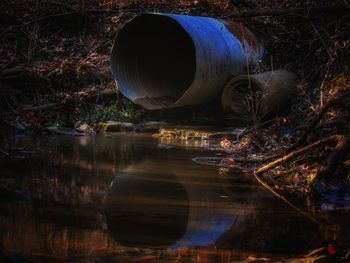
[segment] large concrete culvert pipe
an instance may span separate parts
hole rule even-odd
[[[224,84],[230,76],[242,73],[249,63],[256,63],[262,58],[263,48],[252,32],[240,24],[211,18],[168,14],[146,13],[134,18],[124,25],[118,34],[112,49],[111,58],[112,73],[122,94],[134,102],[148,109],[159,109],[201,104],[209,101],[222,89]]]

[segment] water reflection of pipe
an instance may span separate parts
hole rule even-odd
[[[189,247],[225,246],[242,251],[256,251],[266,253],[274,253],[301,252],[307,245],[315,244],[322,239],[317,225],[311,223],[291,210],[256,183],[252,177],[247,174],[231,173],[218,175],[218,171],[213,167],[203,167],[181,159],[162,160],[149,158],[140,163],[132,165],[118,174],[108,195],[106,203],[106,218],[109,231],[116,241],[123,245],[135,247],[158,247],[174,249]]]
[[[168,247],[177,241],[185,231],[188,217],[188,196],[182,185],[178,183],[174,175],[159,170],[157,163],[145,161],[138,165],[134,165],[119,173],[113,182],[110,192],[107,198],[105,207],[108,229],[112,236],[122,245],[133,247]],[[143,172],[148,170],[148,174]]]
[[[219,174],[215,167],[204,167],[191,162],[193,152],[176,149],[166,150],[159,150],[154,143],[150,145],[144,138],[133,147],[125,146],[128,157],[134,153],[139,155],[134,162],[123,162],[124,166],[116,178],[110,176],[109,168],[104,171],[107,176],[86,169],[89,159],[85,152],[90,152],[92,146],[72,148],[77,140],[68,138],[58,139],[56,149],[51,141],[41,138],[47,147],[55,149],[55,153],[48,154],[46,159],[31,160],[28,164],[9,161],[8,165],[2,165],[4,173],[2,180],[7,183],[18,181],[28,192],[34,201],[30,205],[0,204],[1,213],[0,218],[0,242],[4,251],[21,251],[28,256],[35,250],[41,255],[48,255],[67,259],[85,257],[89,260],[98,254],[104,259],[108,252],[115,254],[118,247],[114,240],[133,248],[139,246],[148,247],[178,248],[186,246],[204,246],[212,244],[216,251],[220,251],[224,248],[251,254],[262,252],[269,253],[296,253],[317,247],[324,237],[332,235],[339,240],[339,244],[348,244],[349,236],[346,217],[340,217],[344,220],[337,225],[329,218],[333,228],[320,235],[315,226],[297,216],[293,210],[287,209],[267,191],[253,183],[253,178],[245,175],[228,171]],[[97,162],[104,160],[107,164],[110,157],[108,151],[117,151],[121,141],[129,141],[123,137],[118,140],[104,140],[91,142],[96,146]],[[81,152],[87,162],[73,168],[69,162],[53,163],[51,159],[61,158],[65,160],[75,156],[74,151]],[[99,197],[106,196],[106,218],[102,213],[102,203]],[[92,159],[91,164],[95,170],[96,159]],[[108,188],[112,179],[114,180],[112,188]],[[141,145],[147,144],[146,151]],[[100,147],[102,141],[106,149]]]
[[[233,209],[230,201],[223,201],[225,192],[222,186],[215,176],[199,169],[196,174],[191,172],[189,167],[174,164],[170,167],[178,167],[174,169],[169,168],[169,163],[160,164],[148,160],[130,167],[119,174],[114,181],[111,191],[107,199],[107,219],[111,233],[121,244],[137,246],[158,246],[174,248],[207,246],[213,243],[231,227],[238,213],[243,212]],[[198,178],[198,173],[203,176]],[[154,219],[149,221],[149,217]]]
[[[193,183],[193,181],[189,178],[187,169],[182,168],[173,170],[176,175],[177,179],[184,187],[189,197],[189,213],[185,235],[170,247],[174,249],[186,247],[190,247],[207,246],[214,243],[218,239],[233,225],[237,217],[236,210],[232,210],[232,204],[222,200],[227,197],[222,185],[214,173],[210,181],[210,185]],[[209,178],[204,178],[205,180]]]

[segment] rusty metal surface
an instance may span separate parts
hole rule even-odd
[[[228,31],[237,38],[239,39],[239,40],[243,45],[244,51],[245,53],[248,57],[248,61],[250,61],[250,63],[259,63],[259,59],[261,59],[261,54],[263,54],[263,46],[253,33],[246,27],[243,24],[225,20],[221,20],[225,25]]]
[[[127,97],[136,103],[148,109],[158,109],[200,104],[207,102],[220,92],[228,78],[243,73],[248,64],[259,63],[263,54],[263,47],[251,31],[241,24],[212,18],[169,14],[147,13],[136,17],[127,23],[118,34],[111,53],[111,61],[112,73],[118,84],[119,90]]]
[[[258,121],[262,120],[272,113],[277,113],[285,108],[289,103],[296,92],[299,81],[295,74],[286,70],[282,69],[258,74],[248,75],[242,75],[229,80],[224,89],[222,95],[222,105],[225,111],[234,119],[245,122]]]

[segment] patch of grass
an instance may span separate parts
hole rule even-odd
[[[124,98],[122,98],[112,103],[103,105],[97,105],[89,111],[86,114],[84,121],[91,124],[108,121],[133,121],[136,117],[136,108],[134,104],[130,101]]]

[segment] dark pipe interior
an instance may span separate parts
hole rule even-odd
[[[128,82],[128,88],[133,90],[136,97],[144,96],[150,98],[161,97],[165,98],[170,97],[173,102],[177,100],[185,90],[189,88],[194,78],[196,69],[195,50],[194,44],[192,40],[185,30],[173,19],[166,16],[151,14],[144,14],[137,17],[125,25],[123,29],[119,32],[116,42],[116,49],[112,56],[112,62],[115,71],[117,72],[118,78],[122,78],[123,82]]]
[[[149,174],[131,173],[127,173],[119,172],[117,179],[113,184],[105,204],[106,213],[106,217],[109,233],[114,237],[115,241],[125,246],[134,247],[167,247],[172,245],[178,241],[186,233],[189,211],[189,198],[183,185],[180,183],[175,175],[162,173],[157,174],[150,171]],[[153,167],[146,163],[141,163],[148,171]],[[176,205],[171,205],[174,201],[179,203]],[[149,180],[151,178],[156,180]],[[170,201],[168,203],[163,201]]]

